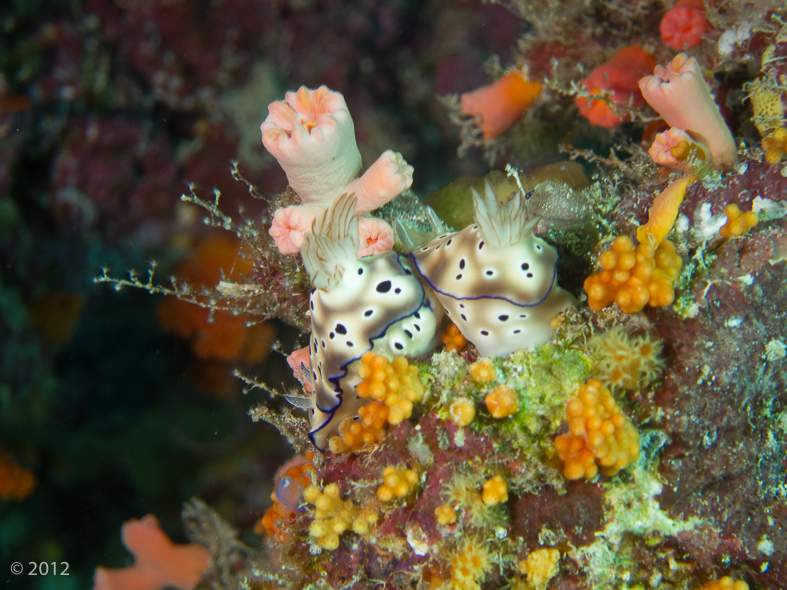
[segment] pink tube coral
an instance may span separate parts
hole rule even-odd
[[[723,119],[719,110],[701,73],[699,64],[695,58],[690,59],[681,52],[666,67],[656,66],[653,75],[643,77],[639,82],[639,86],[645,99],[651,107],[655,109],[670,126],[684,130],[696,140],[709,148],[711,163],[718,166],[734,164],[737,160],[737,148],[731,133]]]
[[[399,153],[387,149],[361,177],[355,180],[346,188],[346,192],[354,193],[357,199],[357,212],[361,214],[377,209],[411,186],[413,177],[413,167],[409,165]]]
[[[359,258],[391,250],[394,243],[393,234],[393,230],[389,224],[379,219],[373,218],[363,218],[359,220],[359,227],[360,247],[357,256]]]
[[[302,87],[296,92],[286,92],[285,100],[271,103],[268,108],[270,113],[261,126],[263,144],[284,169],[290,185],[304,203],[314,203],[329,204],[336,200],[361,170],[361,156],[356,144],[353,122],[342,94],[322,86],[314,90]]]
[[[681,129],[672,128],[665,132],[657,134],[648,153],[656,163],[688,174],[693,170],[687,160],[693,148],[699,158],[704,158],[706,150]]]
[[[313,388],[312,381],[308,373],[310,365],[310,350],[308,346],[294,351],[286,359],[288,364],[293,371],[294,376],[303,384],[304,388],[307,392],[312,392]],[[304,368],[305,366],[305,374],[304,375]]]
[[[274,239],[276,246],[282,254],[289,254],[299,252],[304,239],[304,235],[310,231],[316,214],[309,208],[302,206],[292,206],[276,210],[269,233]]]

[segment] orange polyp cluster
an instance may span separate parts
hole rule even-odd
[[[674,244],[666,240],[655,249],[646,244],[640,244],[635,247],[631,239],[625,236],[615,238],[611,248],[600,254],[599,261],[602,271],[587,278],[584,283],[584,289],[587,295],[589,307],[597,312],[614,301],[624,313],[635,313],[641,310],[647,305],[654,307],[662,307],[670,305],[674,300],[674,284],[680,273],[682,262],[676,251]]]
[[[416,366],[410,365],[404,357],[397,357],[391,362],[386,357],[368,351],[360,360],[357,373],[362,380],[356,388],[357,395],[361,398],[371,398],[384,404],[388,407],[389,411],[387,418],[388,424],[397,425],[412,415],[413,404],[423,399],[424,387],[418,376],[418,370]]]
[[[507,502],[508,498],[508,485],[504,478],[498,474],[483,484],[482,501],[487,506],[493,506],[502,503]]]
[[[381,402],[374,401],[358,409],[360,421],[353,418],[345,418],[340,424],[338,430],[338,436],[334,436],[329,439],[329,447],[330,451],[337,454],[354,452],[368,445],[376,445],[386,437],[385,426],[388,422],[389,408]]]
[[[593,378],[580,387],[576,397],[571,399],[566,407],[569,429],[569,433],[556,437],[555,446],[560,458],[564,461],[564,475],[571,480],[583,478],[587,479],[596,475],[599,467],[604,475],[612,475],[636,461],[640,453],[639,436],[633,425],[621,412],[615,401],[599,380]]]
[[[335,550],[339,545],[339,539],[342,533],[349,530],[362,535],[367,534],[378,519],[378,515],[372,509],[362,509],[356,504],[349,500],[342,500],[337,483],[331,483],[321,490],[316,486],[310,486],[305,489],[303,494],[304,500],[315,507],[315,520],[310,524],[309,535],[318,547],[329,550]]]
[[[28,497],[35,490],[37,483],[37,479],[34,473],[24,468],[14,461],[10,454],[0,449],[0,500],[7,501],[13,500],[17,501],[21,501]]]
[[[735,580],[729,576],[725,576],[718,580],[712,581],[704,585],[700,590],[748,590],[749,588],[748,584],[741,580]]]
[[[410,469],[401,469],[390,466],[384,469],[383,474],[383,483],[377,490],[376,494],[379,499],[384,502],[388,502],[396,498],[403,498],[409,495],[418,489],[419,485],[418,476],[416,472]]]
[[[470,364],[469,371],[470,375],[474,382],[478,384],[485,384],[493,381],[496,377],[496,373],[493,364],[486,358]]]
[[[450,323],[441,335],[441,340],[446,347],[446,351],[461,352],[468,343],[468,341],[461,332],[456,324]]]
[[[448,504],[443,504],[435,508],[434,512],[437,523],[444,526],[454,524],[457,520],[458,516],[455,508]]]
[[[476,412],[475,405],[472,401],[466,398],[458,398],[452,402],[449,408],[449,415],[451,420],[458,426],[466,426],[470,424],[475,417]]]
[[[484,401],[487,409],[494,418],[504,418],[513,415],[518,409],[518,400],[515,391],[506,385],[500,385],[485,396]]]
[[[759,217],[757,213],[753,211],[743,213],[736,204],[729,204],[723,209],[727,218],[727,222],[720,228],[719,232],[723,237],[728,238],[740,236],[746,234],[750,228],[754,227],[759,222]]]

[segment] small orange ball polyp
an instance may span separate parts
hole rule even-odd
[[[515,391],[506,385],[501,385],[485,396],[484,401],[488,410],[493,417],[498,418],[504,418],[513,415],[518,409],[518,401]]]
[[[471,364],[469,368],[470,375],[474,382],[481,384],[485,384],[495,380],[496,374],[494,367],[490,361],[486,359],[482,359]]]
[[[485,482],[483,486],[482,500],[485,505],[492,506],[508,501],[508,487],[507,483],[501,475],[497,475]]]
[[[476,411],[474,403],[470,400],[466,398],[460,398],[453,401],[449,408],[449,414],[452,421],[459,426],[466,426],[470,424],[475,417]]]

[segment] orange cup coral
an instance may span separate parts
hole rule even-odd
[[[484,397],[484,402],[491,415],[496,418],[504,418],[513,415],[518,409],[518,400],[515,391],[506,385],[500,385]]]
[[[483,484],[482,501],[487,506],[492,506],[509,501],[508,500],[508,485],[504,478],[498,474]]]
[[[383,502],[388,502],[396,498],[403,498],[416,491],[419,487],[418,476],[416,472],[410,469],[401,469],[389,466],[383,470],[383,484],[377,489],[376,496]]]
[[[356,393],[361,399],[371,398],[385,404],[389,408],[388,423],[395,426],[411,416],[414,403],[422,400],[424,392],[424,387],[418,376],[418,370],[416,366],[410,365],[404,357],[397,357],[392,361],[381,355],[368,351],[360,360],[357,373],[361,380],[356,389]]]
[[[591,96],[597,96],[601,98],[576,98],[575,103],[579,108],[581,114],[593,125],[609,128],[619,125],[629,118],[626,114],[618,114],[613,105],[630,103],[634,106],[642,105],[643,100],[638,88],[638,80],[654,68],[656,59],[649,53],[637,46],[630,46],[622,49],[605,63],[592,71],[582,83]]]
[[[468,341],[461,332],[456,324],[450,323],[441,335],[441,340],[446,347],[446,351],[451,352],[461,352],[468,343]]]
[[[464,113],[471,116],[479,117],[484,139],[489,139],[500,136],[518,121],[541,93],[542,87],[540,83],[529,81],[522,71],[516,70],[506,74],[493,83],[461,95],[461,108]]]

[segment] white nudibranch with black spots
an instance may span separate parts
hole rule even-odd
[[[409,260],[392,251],[358,259],[359,238],[355,196],[345,194],[327,211],[314,221],[311,234],[306,234],[301,253],[314,287],[310,300],[311,317],[310,368],[314,389],[308,408],[311,412],[311,440],[322,451],[330,434],[335,433],[342,418],[356,416],[358,410],[366,401],[356,397],[355,388],[359,380],[350,365],[359,360],[364,353],[373,350],[390,358],[403,355],[416,356],[425,353],[433,344],[438,323],[442,316],[442,309],[431,292],[427,295]]]
[[[484,356],[500,355],[546,343],[553,334],[551,320],[573,302],[573,297],[556,284],[557,252],[552,246],[533,234],[532,230],[538,219],[528,220],[523,194],[518,191],[506,204],[501,204],[493,188],[487,182],[484,196],[473,190],[475,223],[458,232],[441,234],[410,254],[416,268],[435,292],[447,315]]]

